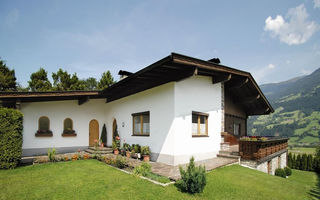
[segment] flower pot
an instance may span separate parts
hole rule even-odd
[[[119,154],[119,150],[114,150],[114,154],[117,155]]]
[[[126,152],[126,157],[129,158],[130,158],[131,154],[130,152]]]
[[[137,158],[140,159],[141,157],[141,153],[137,153]]]
[[[148,155],[143,155],[143,160],[147,162],[150,160],[150,156]]]

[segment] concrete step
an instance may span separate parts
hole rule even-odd
[[[102,147],[97,147],[98,152],[99,151],[108,151],[113,149],[110,147],[106,147],[100,148]],[[97,148],[94,147],[89,147],[89,149],[94,150]]]
[[[229,158],[236,159],[240,159],[240,156],[233,155],[229,154],[220,154],[220,153],[216,156],[218,157]]]
[[[104,150],[100,150],[98,149],[97,151],[90,149],[86,149],[85,152],[92,154],[109,154],[113,153],[113,150],[112,149]]]

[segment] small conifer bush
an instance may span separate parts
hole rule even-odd
[[[187,170],[184,170],[181,166],[179,167],[181,178],[180,180],[176,182],[176,185],[181,191],[191,193],[199,193],[203,192],[204,189],[206,184],[206,178],[205,167],[203,166],[196,167],[194,162],[194,158],[192,157],[188,166],[187,165]]]

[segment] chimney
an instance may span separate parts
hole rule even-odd
[[[220,59],[218,58],[213,58],[207,61],[217,64],[220,64]]]
[[[121,70],[118,72],[118,75],[120,75],[120,81],[126,78],[132,74],[134,73],[132,73],[127,71]]]

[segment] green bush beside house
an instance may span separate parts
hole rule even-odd
[[[21,158],[22,152],[22,143],[23,139],[22,135],[23,125],[23,114],[19,110],[4,108],[0,108],[0,168],[4,169],[13,168],[17,166]]]

